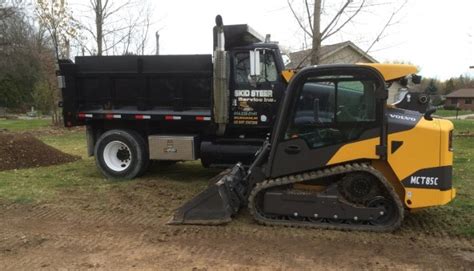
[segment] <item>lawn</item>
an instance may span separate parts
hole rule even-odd
[[[454,139],[454,150],[455,154],[454,158],[453,183],[457,190],[457,198],[446,209],[453,217],[455,222],[457,218],[458,223],[456,229],[460,233],[474,237],[474,170],[474,139],[470,137],[459,137]]]
[[[54,201],[69,191],[82,191],[96,197],[118,186],[129,187],[134,181],[123,181],[117,182],[106,180],[95,168],[94,159],[86,156],[86,147],[84,131],[65,131],[61,133],[43,134],[39,136],[44,142],[65,152],[76,155],[80,155],[82,159],[72,163],[48,167],[18,170],[12,170],[0,172],[0,202],[35,203]],[[474,137],[455,136],[454,141],[455,154],[453,183],[458,192],[456,199],[446,206],[427,209],[419,218],[437,222],[452,226],[452,233],[464,236],[474,237],[474,185],[472,184],[474,175]],[[197,192],[206,186],[208,179],[219,172],[215,170],[207,170],[202,168],[199,162],[190,162],[162,168],[154,168],[141,179],[162,179],[178,190],[186,188]],[[454,121],[457,131],[474,132],[474,121],[464,120]],[[21,130],[11,124],[14,131]],[[19,126],[25,127],[21,120]],[[0,121],[1,126],[4,121]]]
[[[437,115],[443,117],[451,117],[456,116],[456,110],[449,110],[441,109],[437,109],[434,115]],[[458,112],[458,116],[472,114],[474,114],[474,111],[468,110],[459,110]]]
[[[473,134],[474,132],[474,120],[450,120],[453,122],[454,126],[454,134],[456,135],[468,133]]]
[[[72,131],[60,135],[56,134],[52,135],[38,136],[41,140],[50,145],[67,153],[82,156],[81,160],[71,163],[55,166],[17,170],[0,171],[0,200],[6,200],[11,202],[24,203],[33,203],[54,201],[66,191],[73,189],[96,195],[109,190],[117,186],[126,186],[131,184],[135,180],[112,181],[105,179],[96,168],[94,163],[94,159],[86,156],[86,146],[84,132]],[[190,163],[181,164],[164,168],[153,168],[143,178],[163,179],[172,182],[178,188],[192,183],[196,183],[193,188],[196,192],[202,189],[206,184],[206,180],[217,174],[217,170],[204,170],[199,162],[188,162]]]
[[[12,120],[0,119],[0,130],[4,129],[15,132],[22,131],[33,130],[50,126],[52,122],[51,121],[50,119],[20,119]]]

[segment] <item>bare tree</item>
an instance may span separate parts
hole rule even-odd
[[[8,18],[14,14],[14,7],[5,5],[7,4],[5,0],[0,0],[0,22]]]
[[[19,34],[9,30],[9,29],[15,24],[11,22],[17,20],[19,16],[24,18],[24,14],[20,12],[22,9],[21,1],[12,1],[0,0],[0,46],[6,46],[11,45],[12,40],[11,38],[12,34]],[[20,28],[15,28],[18,29]]]
[[[75,37],[78,26],[71,13],[65,0],[36,0],[36,14],[39,20],[40,28],[46,29],[50,37],[55,50],[56,57],[59,61],[60,58],[68,58],[69,46],[69,40]]]
[[[378,34],[369,46],[365,51],[365,53],[368,53],[373,47],[377,42],[379,42],[387,28],[397,23],[396,20],[394,23],[394,19],[397,14],[404,8],[408,0],[405,0],[397,9],[392,12],[387,21],[383,26]]]
[[[134,53],[143,53],[148,36],[148,30],[152,24],[151,19],[151,6],[145,1],[137,1],[127,0],[121,1],[99,0],[89,0],[88,10],[93,12],[93,18],[90,18],[93,23],[83,22],[83,28],[94,41],[95,48],[91,48],[82,42],[82,44],[89,53],[98,55]]]
[[[319,64],[320,60],[320,53],[321,43],[327,39],[335,35],[345,28],[349,24],[353,22],[354,20],[362,11],[378,4],[371,3],[370,0],[347,0],[341,1],[339,6],[332,10],[324,6],[326,1],[316,0],[312,3],[307,0],[302,0],[303,11],[296,10],[294,0],[287,0],[288,5],[299,26],[304,32],[304,34],[309,36],[312,40],[312,48],[311,53],[306,57],[310,57],[312,65]],[[401,9],[404,5],[404,4],[393,13],[386,27],[384,27],[374,43],[370,46],[369,50],[380,38],[388,26],[392,24],[393,18]],[[322,21],[327,21],[327,25],[322,25]],[[322,19],[326,16],[325,20]]]
[[[286,0],[291,11],[298,23],[301,29],[312,39],[311,64],[319,64],[320,60],[319,52],[323,41],[337,33],[356,17],[366,5],[366,0],[359,1],[349,0],[345,0],[342,5],[331,18],[326,26],[321,27],[321,17],[323,9],[323,0],[314,0],[313,7],[311,10],[311,5],[308,0],[303,0],[305,15],[301,16],[297,13],[291,0]]]
[[[59,91],[55,77],[55,64],[62,58],[69,58],[70,44],[70,40],[76,36],[78,25],[71,13],[65,0],[36,0],[36,5],[35,12],[39,22],[39,28],[37,42],[50,41],[54,49],[56,61],[50,55],[50,50],[37,50],[37,58],[40,60],[42,73],[39,80],[35,85],[33,93],[33,97],[36,103],[46,103],[52,112],[52,123],[58,126],[61,122],[60,114],[56,105],[60,97]],[[49,35],[44,35],[46,31]],[[40,45],[38,48],[41,49]]]

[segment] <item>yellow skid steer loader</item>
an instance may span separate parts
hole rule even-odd
[[[352,65],[324,65],[305,68],[292,77],[278,112],[277,120],[270,137],[257,153],[253,163],[248,169],[238,164],[219,177],[217,182],[178,209],[169,224],[226,224],[245,205],[255,220],[264,225],[278,225],[350,230],[391,231],[399,227],[406,211],[446,204],[455,197],[456,191],[452,186],[452,164],[453,160],[452,139],[453,125],[450,121],[431,117],[434,110],[429,110],[424,114],[387,105],[387,82],[409,76],[417,70],[409,65],[373,64],[356,64]]]

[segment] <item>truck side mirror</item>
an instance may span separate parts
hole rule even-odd
[[[256,50],[253,50],[249,51],[250,57],[250,76],[254,78],[259,77],[260,75],[260,51],[255,49]]]

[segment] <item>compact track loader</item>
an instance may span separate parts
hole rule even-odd
[[[387,105],[387,86],[392,81],[409,76],[417,70],[409,65],[372,64],[324,65],[305,68],[293,76],[285,93],[272,134],[257,153],[253,163],[248,169],[239,164],[216,177],[217,181],[177,210],[169,224],[225,224],[246,205],[251,215],[261,224],[350,230],[391,231],[399,227],[406,211],[446,204],[455,197],[456,191],[452,186],[452,123],[447,120],[432,118],[433,109],[424,114]]]

